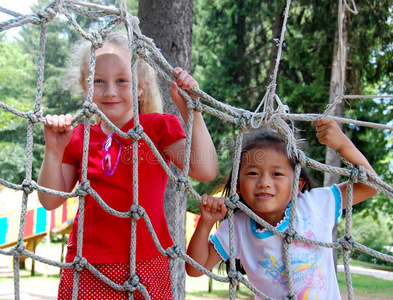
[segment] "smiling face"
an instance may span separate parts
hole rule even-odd
[[[243,154],[239,174],[239,182],[238,191],[249,206],[258,216],[262,218],[270,224],[275,226],[283,219],[285,211],[291,199],[292,188],[294,177],[294,169],[289,160],[285,152],[279,151],[276,147],[266,146],[252,148]]]
[[[107,44],[102,48],[98,49],[96,52],[96,64],[94,80],[94,88],[93,101],[104,114],[119,128],[123,127],[127,122],[133,118],[132,76],[131,71],[131,59],[130,52],[116,45],[111,44]],[[107,126],[102,123],[105,128]]]

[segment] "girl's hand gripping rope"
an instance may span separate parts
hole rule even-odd
[[[341,155],[355,166],[362,165],[370,172],[376,174],[372,167],[366,158],[356,147],[348,137],[341,130],[336,121],[326,118],[322,118],[315,122],[317,134],[316,135],[320,143],[329,147],[334,150],[338,151]],[[353,190],[353,205],[361,202],[375,195],[377,191],[369,186],[360,182],[355,182]],[[346,208],[347,196],[347,191],[348,181],[338,184],[341,191],[343,201],[342,204],[342,208]]]
[[[63,153],[64,149],[68,144],[72,136],[73,132],[72,121],[72,117],[69,113],[65,115],[46,115],[45,120],[46,118],[47,124],[44,129],[44,135],[46,147],[47,150],[56,151]]]
[[[209,224],[213,225],[214,224],[218,221],[224,218],[227,212],[227,208],[225,204],[224,205],[225,199],[226,198],[220,197],[209,196],[205,194],[203,195],[202,196],[202,201],[200,204],[201,220],[199,221]]]
[[[194,111],[192,134],[190,167],[189,176],[199,181],[205,182],[214,180],[218,172],[218,164],[216,152],[214,145],[201,113],[196,111]],[[170,90],[171,95],[185,123],[188,124],[188,112],[187,104],[185,100],[178,90],[178,86],[186,91],[194,87],[199,87],[198,83],[188,72],[178,67],[173,71],[176,78],[172,83]],[[170,149],[166,149],[166,153],[173,156],[172,160],[176,165],[181,167],[184,161],[184,159],[179,160],[178,152],[184,154],[185,144],[184,140],[172,144]],[[190,93],[191,98],[197,99],[198,97]]]
[[[44,129],[45,145],[45,151],[44,158],[38,180],[38,184],[43,187],[55,190],[67,192],[71,192],[78,179],[78,175],[76,167],[66,164],[62,162],[64,151],[70,140],[73,134],[72,121],[72,117],[69,113],[65,115],[47,115],[45,118],[47,122]],[[41,203],[47,210],[51,210],[57,208],[65,202],[67,198],[55,195],[48,194],[39,190],[38,193],[39,199]]]

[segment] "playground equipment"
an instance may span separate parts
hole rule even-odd
[[[23,239],[26,245],[26,249],[34,253],[37,246],[44,237],[53,234],[59,234],[63,235],[71,232],[71,225],[77,209],[78,202],[73,198],[69,198],[62,206],[57,209],[52,211],[48,211],[39,204],[37,193],[33,192],[29,197],[27,209]],[[10,189],[1,189],[0,194],[0,249],[5,249],[13,246],[18,243],[18,236],[20,220],[20,208],[22,204],[23,192]],[[20,267],[24,269],[26,256],[20,258]],[[34,273],[34,262],[31,269],[33,275]]]

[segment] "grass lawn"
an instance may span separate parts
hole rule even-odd
[[[206,275],[199,277],[192,277],[186,276],[186,299],[190,299],[201,298],[206,299],[207,297],[212,298],[224,298],[229,299],[229,283],[225,283],[213,280],[211,287],[212,291],[209,293],[209,279]],[[249,291],[247,287],[242,284],[240,284],[238,289],[236,293],[236,299],[254,299],[253,293]]]
[[[393,281],[389,281],[376,278],[372,276],[352,274],[352,281],[355,297],[366,297],[370,299],[393,299]],[[228,284],[215,281],[213,281],[212,290],[211,294],[208,292],[209,282],[208,278],[204,276],[196,278],[186,277],[186,299],[205,298],[207,297],[212,298],[229,298],[229,293]],[[253,299],[253,293],[248,290],[248,288],[241,284],[239,289],[236,295],[236,299]],[[338,273],[338,280],[341,294],[346,296],[346,286],[344,273]]]
[[[393,299],[393,281],[384,280],[372,276],[356,274],[351,274],[352,280],[352,284],[354,292],[356,296],[367,297],[378,299]],[[344,273],[339,272],[338,275],[338,280],[341,294],[346,294],[346,286],[345,277]]]
[[[386,299],[393,300],[393,281],[385,280],[366,275],[352,274],[352,284],[354,291],[355,297],[364,297],[370,299]],[[207,276],[205,276],[194,278],[186,276],[186,299],[211,298],[229,298],[229,284],[216,281],[213,281],[212,286],[212,292],[209,292],[209,280]],[[236,295],[236,299],[253,299],[253,293],[248,290],[242,283]],[[344,273],[339,272],[338,275],[339,288],[342,295],[346,295],[347,292]],[[360,265],[366,267],[375,267],[375,265],[369,264],[369,265],[359,262],[351,261],[351,265]],[[385,267],[381,268],[389,271],[393,271],[393,268]],[[381,269],[380,265],[377,269]]]
[[[356,274],[352,273],[352,282],[356,299],[365,299],[380,300],[385,299],[393,300],[393,281],[384,280],[369,276]],[[209,278],[205,276],[194,278],[186,276],[186,300],[200,300],[205,299],[214,300],[229,299],[229,284],[212,280],[211,292],[209,292]],[[22,271],[21,280],[26,289],[33,290],[37,284],[48,291],[45,293],[48,294],[50,290],[54,289],[54,296],[56,294],[59,277],[56,268],[47,279],[39,275],[39,270],[36,274],[39,276],[29,277],[29,271]],[[236,294],[236,299],[249,300],[254,299],[253,294],[244,285],[240,284]],[[377,266],[373,264],[366,264],[362,262],[352,261],[350,265],[378,269],[382,269],[393,272],[393,268],[389,267]],[[338,280],[341,293],[345,300],[346,289],[344,273],[338,272]],[[3,288],[13,285],[12,274],[10,277],[0,278],[0,296]],[[9,299],[5,298],[0,297],[0,299]],[[27,263],[28,267],[31,264]]]

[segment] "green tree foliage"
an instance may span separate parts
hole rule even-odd
[[[1,53],[0,62],[1,66],[0,75],[0,88],[3,102],[25,112],[34,108],[39,51],[39,44],[41,27],[34,25],[26,25],[21,27],[19,34],[11,44],[3,34],[0,41]],[[46,38],[43,95],[41,107],[44,114],[62,114],[70,112],[74,114],[82,109],[82,97],[78,95],[73,95],[63,89],[64,74],[67,70],[69,57],[73,54],[71,46],[81,39],[80,35],[71,25],[69,21],[58,16],[48,25]],[[26,131],[27,121],[2,110],[0,112],[1,157],[3,157],[0,173],[1,177],[15,183],[20,183],[25,177],[25,163]],[[44,152],[43,126],[39,123],[34,130],[34,142],[33,179],[37,178]],[[102,27],[114,16],[97,19],[92,19],[69,11],[73,17],[87,33]],[[30,8],[32,12],[37,13],[52,2],[46,0],[38,0],[38,3]],[[113,5],[113,1],[95,1],[102,5]],[[135,9],[135,1],[132,1]]]
[[[230,0],[216,1],[199,0],[194,3],[193,51],[192,55],[193,75],[198,79],[201,88],[216,99],[223,102],[234,106],[251,110],[255,109],[266,90],[269,79],[270,59],[269,55],[272,37],[272,19],[277,9],[281,9],[284,1],[277,1],[273,3],[266,1],[234,1]],[[226,174],[231,169],[231,149],[233,145],[235,134],[238,128],[234,125],[215,117],[205,114],[204,116],[218,151],[220,168],[221,172],[215,182],[206,184],[198,184],[201,192],[211,193],[217,182],[225,181]]]
[[[393,246],[393,233],[387,222],[388,218],[384,215],[381,214],[374,218],[367,216],[362,213],[353,214],[352,231],[355,241],[372,249],[389,255],[393,255],[393,251],[389,247]],[[351,251],[350,257],[354,259],[377,264],[393,266],[393,264],[359,251]],[[345,232],[345,227],[344,229],[345,222],[341,222],[339,225],[339,237],[344,236]]]
[[[5,104],[19,111],[26,112],[34,108],[35,91],[33,86],[34,78],[34,65],[18,44],[7,40],[4,34],[0,36],[0,53],[2,53],[0,60],[0,101]],[[20,130],[23,123],[26,127],[27,121],[20,118],[11,113],[0,109],[0,177],[6,180],[20,184],[25,176],[26,150],[25,152],[26,136],[26,130]]]
[[[393,51],[393,26],[391,15],[393,5],[392,1],[375,1],[371,3],[359,3],[359,14],[351,18],[350,45],[349,53],[347,87],[349,93],[356,94],[373,95],[392,94],[393,90],[390,83],[393,73],[393,65],[392,61]],[[382,179],[388,183],[393,184],[392,171],[389,154],[392,147],[390,142],[391,134],[385,131],[361,127],[351,127],[350,135],[352,140],[362,151],[372,163],[375,169]],[[366,121],[385,124],[389,124],[393,117],[391,106],[392,99],[371,99],[366,100],[352,100],[348,101],[349,106],[345,113],[345,117]],[[373,215],[376,220],[380,210],[387,212],[390,217],[390,226],[393,227],[393,200],[379,193],[372,201],[367,201],[355,207],[355,209],[366,209],[365,213]]]

